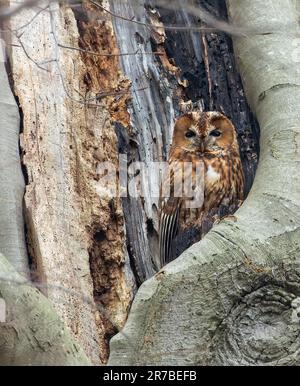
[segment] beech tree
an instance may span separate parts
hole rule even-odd
[[[0,298],[4,298],[7,310],[5,323],[0,322],[0,364],[102,364],[107,363],[128,365],[235,364],[298,364],[299,307],[298,292],[299,222],[299,92],[299,6],[296,0],[236,1],[200,0],[196,3],[136,0],[48,2],[24,0],[20,5],[9,4],[0,7],[0,21],[8,59],[0,67],[0,177],[2,185],[0,219]],[[190,108],[221,111],[231,118],[237,128],[246,180],[247,199],[233,217],[226,217],[212,227],[213,219],[207,219],[207,235],[170,264],[156,274],[158,216],[157,199],[146,189],[141,197],[124,196],[119,190],[113,199],[107,193],[117,181],[112,179],[108,187],[102,185],[99,164],[108,162],[118,168],[121,153],[130,165],[138,160],[145,165],[166,159],[175,117]],[[188,247],[190,240],[178,240],[178,254]],[[153,184],[158,184],[158,176],[153,175]]]

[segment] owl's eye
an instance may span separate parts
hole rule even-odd
[[[220,137],[221,133],[219,130],[213,130],[210,134],[210,136],[216,137]]]
[[[190,130],[189,130],[185,133],[185,137],[187,138],[191,138],[197,135],[196,134],[194,131]]]

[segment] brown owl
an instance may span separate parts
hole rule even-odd
[[[186,229],[196,224],[200,226],[203,218],[210,210],[217,208],[221,205],[239,204],[244,199],[244,177],[235,128],[230,120],[219,112],[189,112],[176,120],[168,163],[169,167],[161,185],[160,198],[159,250],[161,267],[173,259],[172,250],[172,243],[179,229]]]

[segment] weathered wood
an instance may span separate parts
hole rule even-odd
[[[8,259],[0,253],[0,360],[1,365],[79,365],[90,364],[84,352],[71,337],[69,333],[53,309],[49,301],[28,282],[29,277],[27,252],[24,237],[24,222],[22,214],[22,205],[24,190],[24,181],[21,169],[19,155],[19,138],[20,122],[19,111],[11,89],[6,72],[9,67],[4,54],[0,57],[0,82],[1,86],[0,93],[0,151],[1,208],[0,213],[1,221],[0,242],[1,250],[7,253]]]
[[[103,49],[105,44],[113,35],[109,22],[94,21],[86,25],[84,38],[80,36],[74,13],[68,6],[53,3],[28,24],[36,13],[36,9],[26,9],[10,20],[13,29],[26,24],[19,41],[14,35],[13,42],[17,45],[12,48],[12,73],[15,91],[23,112],[22,159],[28,178],[25,197],[25,207],[29,249],[36,280],[59,314],[94,363],[106,362],[107,354],[107,337],[116,330],[111,323],[122,326],[127,316],[127,311],[133,295],[134,283],[126,253],[122,209],[118,198],[100,197],[99,192],[97,167],[102,160],[109,160],[114,163],[118,161],[116,138],[111,118],[109,101],[97,101],[95,95],[105,87],[115,88],[119,85],[117,61],[110,61],[105,64],[115,75],[115,84],[111,84],[111,77],[103,85],[99,76],[99,87],[92,82],[105,62],[90,62],[90,57],[86,57],[71,47],[79,48],[79,41],[88,44],[90,38],[95,40],[95,51]],[[86,103],[84,98],[92,98],[92,102]],[[88,75],[92,81],[87,83]],[[19,47],[21,42],[25,47]]]
[[[246,177],[246,193],[248,193],[253,181],[258,159],[259,143],[259,128],[247,104],[234,58],[231,39],[223,33],[205,33],[185,31],[164,30],[163,25],[176,25],[185,26],[202,24],[196,18],[188,14],[183,10],[170,10],[151,8],[151,2],[118,0],[110,3],[115,14],[153,25],[161,25],[161,28],[151,28],[115,17],[114,24],[118,42],[121,52],[158,52],[162,55],[150,55],[122,56],[121,61],[124,72],[132,82],[133,91],[132,102],[129,109],[131,120],[130,130],[117,126],[120,151],[127,154],[128,162],[141,161],[147,166],[153,161],[161,161],[166,159],[172,135],[174,118],[180,114],[188,104],[200,106],[206,110],[216,110],[221,111],[231,118],[237,128],[241,150],[241,155]],[[157,199],[151,196],[150,191],[146,190],[145,197],[136,199],[128,197],[123,200],[123,204],[127,230],[127,242],[129,254],[134,265],[136,274],[140,283],[151,276],[154,271],[153,262],[157,262],[157,240],[158,220]],[[177,237],[175,248],[178,255],[190,245],[201,237],[198,229],[192,229]],[[218,17],[226,17],[226,7],[224,1],[201,1],[201,5],[206,7]],[[203,234],[212,227],[213,220],[210,216],[204,223]],[[219,215],[228,214],[228,208],[222,208]],[[152,183],[157,185],[159,180],[158,175],[153,177]]]

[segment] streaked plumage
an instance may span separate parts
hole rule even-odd
[[[172,243],[179,229],[185,229],[196,224],[200,226],[202,218],[212,209],[217,208],[221,205],[230,205],[240,202],[244,196],[244,176],[240,158],[239,149],[235,128],[229,119],[219,112],[191,112],[180,117],[176,122],[168,161],[170,169],[168,176],[164,176],[161,188],[160,209],[159,247],[160,253],[160,263],[162,267],[173,259],[172,250]],[[192,179],[194,192],[200,195],[203,189],[203,200],[197,208],[189,208],[197,198],[192,203],[190,198],[182,188],[183,180]],[[202,178],[196,181],[196,174]]]

